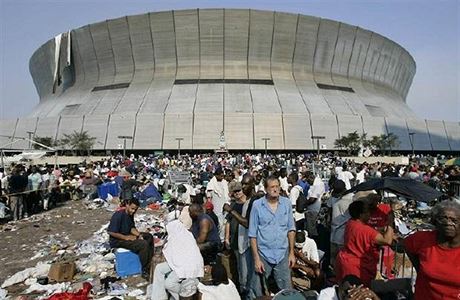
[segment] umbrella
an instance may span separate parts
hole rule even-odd
[[[412,199],[419,201],[428,202],[435,199],[440,197],[442,193],[419,181],[404,177],[386,177],[379,179],[372,179],[356,186],[346,192],[347,193],[360,191],[377,190],[383,190],[391,192],[397,195]]]
[[[458,156],[457,158],[453,158],[446,161],[445,164],[447,166],[459,165],[460,167],[460,159]]]

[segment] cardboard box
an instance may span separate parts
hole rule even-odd
[[[48,275],[48,280],[51,282],[64,282],[71,281],[76,272],[76,266],[74,262],[56,262],[58,263],[53,263],[50,268]]]

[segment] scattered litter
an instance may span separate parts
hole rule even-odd
[[[3,288],[8,287],[17,283],[24,282],[27,278],[31,277],[35,277],[46,276],[48,273],[51,265],[47,263],[40,262],[39,261],[35,267],[28,268],[19,272],[18,272],[9,278],[5,280],[1,287]]]
[[[36,292],[39,292],[43,294],[43,296],[48,296],[54,293],[59,293],[64,292],[69,290],[70,284],[71,283],[65,282],[64,283],[60,283],[43,285],[36,283],[33,284],[27,289],[22,293],[27,294],[28,294]]]
[[[8,291],[4,289],[0,288],[0,299],[6,299],[7,295],[8,295]]]

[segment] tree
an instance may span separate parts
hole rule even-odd
[[[96,140],[96,138],[89,135],[87,131],[77,132],[79,131],[75,131],[70,134],[64,134],[63,138],[58,143],[63,147],[75,151],[74,154],[80,152],[85,152],[85,151],[89,154]]]
[[[33,149],[40,150],[45,149],[45,148],[37,144],[35,143],[38,143],[42,144],[51,148],[56,146],[56,141],[51,137],[39,137],[37,136],[33,138],[33,141],[37,142],[32,144]]]
[[[335,140],[334,144],[336,148],[345,148],[348,154],[357,155],[361,147],[361,146],[365,144],[367,140],[367,136],[365,133],[361,135],[358,134],[357,131],[355,131],[351,133],[348,133],[348,135],[340,137],[340,138]]]
[[[379,136],[373,136],[369,142],[370,146],[375,149],[381,151],[385,156],[386,150],[389,150],[390,156],[391,154],[391,149],[394,148],[399,145],[399,141],[397,136],[392,133],[388,133],[390,134],[382,134]]]

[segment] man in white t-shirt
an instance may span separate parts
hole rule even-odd
[[[323,182],[320,177],[315,176],[314,174],[310,174],[307,180],[310,185],[310,189],[308,190],[307,201],[308,204],[306,214],[305,213],[306,221],[306,229],[310,237],[314,238],[318,236],[316,225],[317,218],[321,208],[321,199],[325,191],[325,186]]]
[[[342,167],[342,171],[338,173],[337,178],[338,179],[343,181],[347,190],[351,189],[351,180],[354,180],[354,177],[352,173],[347,169],[347,165],[345,165]]]
[[[297,212],[296,207],[296,205],[298,198],[303,191],[302,187],[301,186],[297,184],[298,180],[298,174],[296,173],[291,173],[288,177],[288,182],[291,187],[290,191],[289,192],[289,197],[291,201],[293,209],[294,218],[296,225],[296,229],[299,230],[304,230],[305,228],[305,213],[301,213]]]

